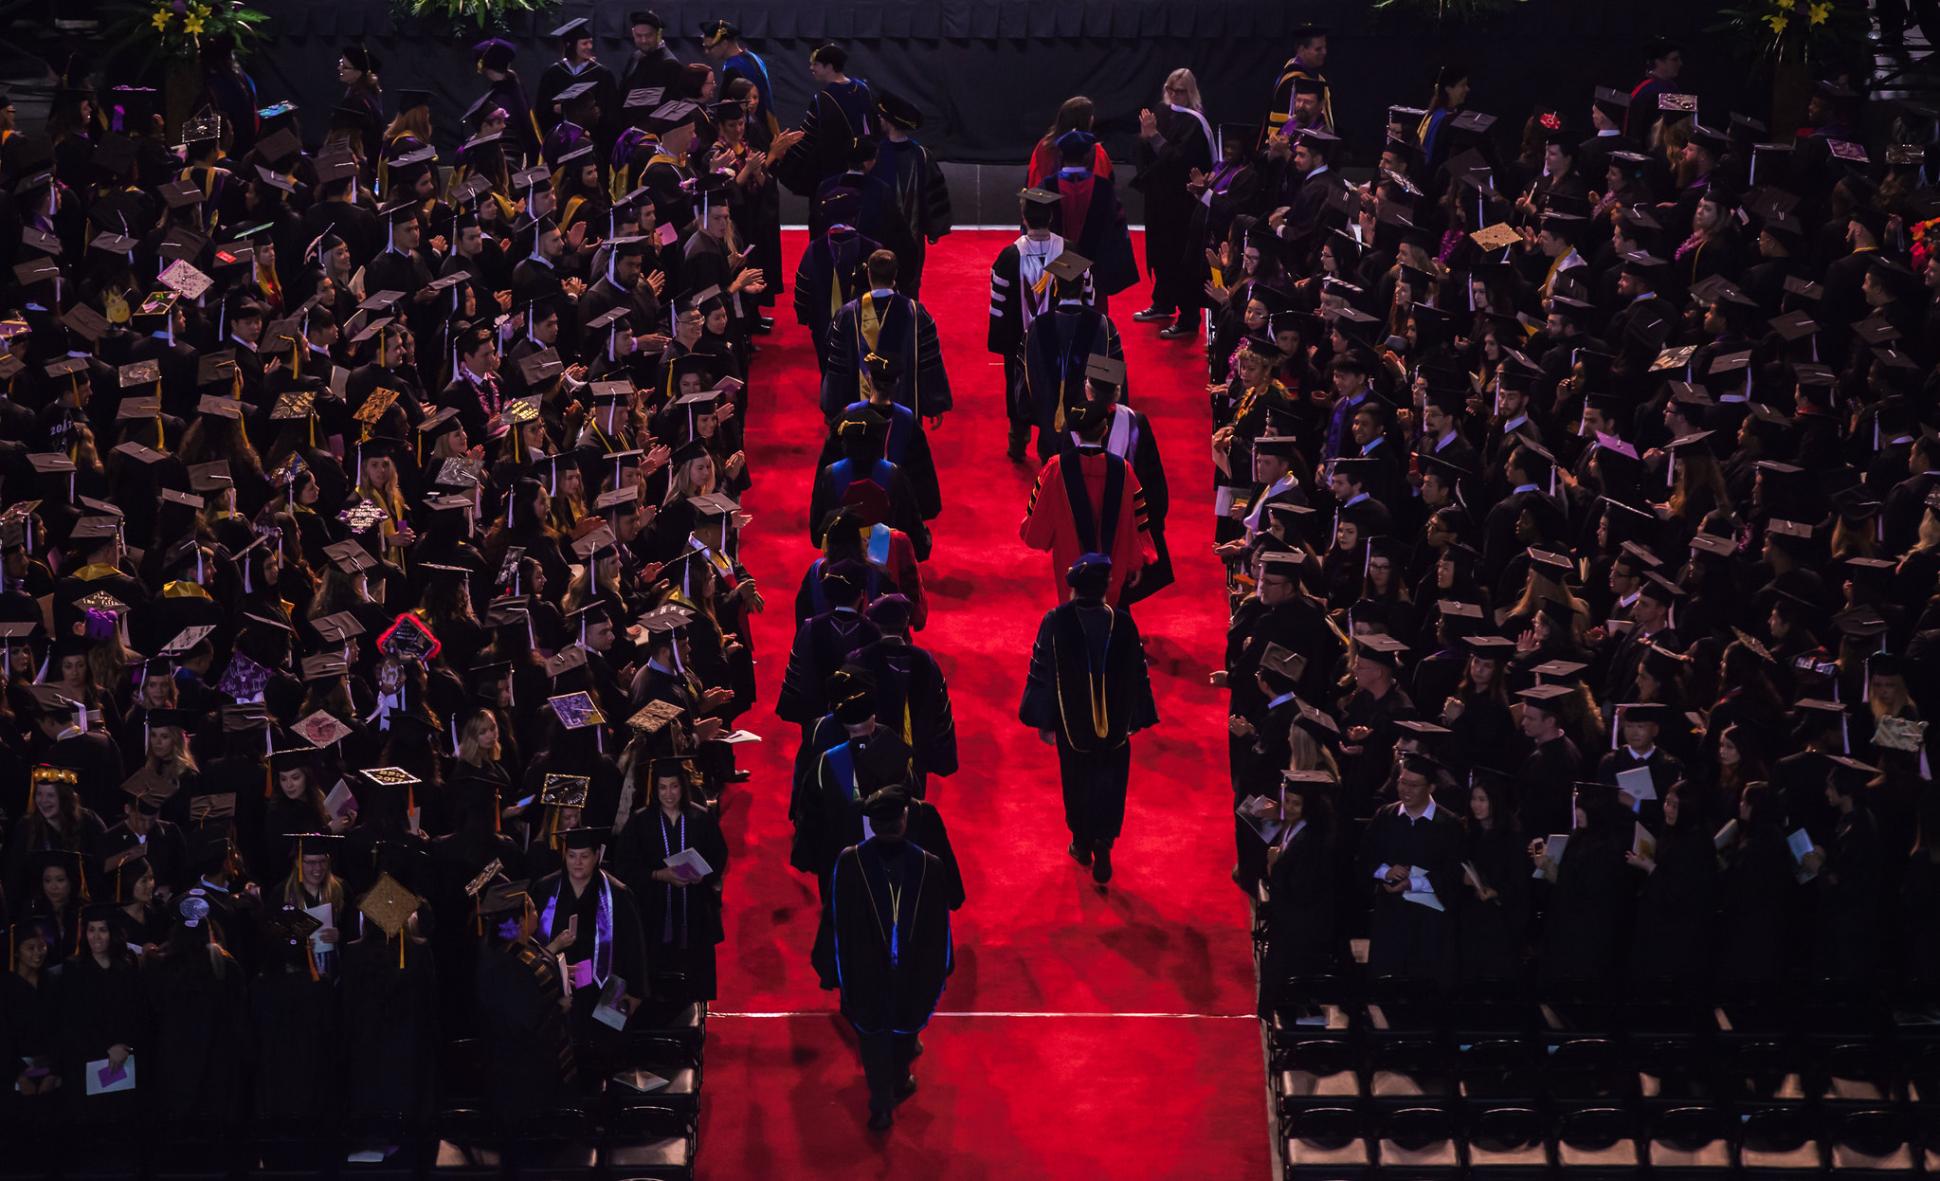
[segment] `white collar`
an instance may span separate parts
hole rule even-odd
[[[1415,815],[1410,813],[1405,805],[1401,805],[1401,814],[1408,817],[1413,823],[1425,820],[1433,820],[1436,814],[1435,803],[1431,796],[1420,815]]]

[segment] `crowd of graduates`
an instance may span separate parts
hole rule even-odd
[[[1772,127],[1714,102],[1724,64],[1660,39],[1639,48],[1642,79],[1599,78],[1528,113],[1491,110],[1488,74],[1449,64],[1422,91],[1393,90],[1382,143],[1348,144],[1335,131],[1326,31],[1302,30],[1264,125],[1223,126],[1217,141],[1175,118],[1158,142],[1193,162],[1179,182],[1197,233],[1177,259],[1194,283],[1156,287],[1148,318],[1208,318],[1218,549],[1233,576],[1233,622],[1219,683],[1229,694],[1238,883],[1263,901],[1262,1013],[1313,1000],[1300,985],[1364,956],[1367,974],[1436,985],[1526,982],[1571,995],[1764,995],[1831,980],[1849,996],[1917,997],[1940,976],[1940,796],[1931,779],[1935,547],[1940,544],[1940,432],[1934,404],[1940,321],[1932,113],[1915,104],[1867,103],[1851,75],[1819,81],[1802,127]]]
[[[583,19],[556,29],[561,55],[527,99],[507,41],[473,47],[484,89],[459,128],[433,127],[429,94],[384,91],[379,56],[361,42],[341,48],[337,108],[263,105],[232,61],[180,129],[165,128],[156,90],[68,70],[44,133],[8,127],[0,147],[6,283],[0,331],[0,633],[8,688],[0,705],[0,1055],[11,1064],[0,1104],[8,1128],[74,1126],[210,1136],[241,1121],[316,1134],[423,1120],[459,1085],[510,1130],[607,1088],[647,1031],[685,1027],[714,994],[728,851],[717,819],[755,692],[751,615],[771,608],[739,558],[750,387],[782,282],[778,184],[800,191],[827,222],[795,280],[798,313],[818,329],[831,427],[811,530],[823,552],[794,599],[804,625],[778,711],[804,728],[796,863],[829,883],[872,795],[880,851],[911,804],[908,872],[947,875],[920,906],[938,992],[961,883],[922,783],[955,768],[954,734],[936,663],[906,641],[927,610],[916,572],[937,507],[934,473],[907,458],[950,403],[929,320],[892,287],[919,279],[924,245],[948,230],[948,201],[909,105],[846,78],[839,46],[818,48],[811,70],[824,85],[799,129],[779,128],[764,67],[724,20],[703,29],[706,62],[674,59],[654,13],[633,12],[625,64],[607,68]],[[845,1010],[870,1029],[868,973],[910,971],[887,953],[844,972]],[[133,1141],[40,1137],[49,1168]],[[459,1043],[477,1075],[450,1077]]]

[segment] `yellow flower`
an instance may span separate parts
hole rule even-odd
[[[1782,37],[1789,23],[1789,19],[1782,15],[1770,15],[1764,19],[1774,34]]]
[[[184,31],[191,36],[198,35],[204,30],[204,22],[201,16],[192,14],[185,18]]]
[[[205,19],[211,15],[212,10],[210,6],[206,4],[198,3],[190,6],[190,10],[191,14],[198,18]]]
[[[1797,0],[1774,0],[1775,7],[1780,10],[1785,12],[1789,12],[1795,9]]]
[[[1832,6],[1829,2],[1811,4],[1808,12],[1810,24],[1814,26],[1824,24],[1829,17]]]
[[[170,12],[165,9],[152,14],[151,22],[156,31],[165,31],[170,22],[171,16]]]

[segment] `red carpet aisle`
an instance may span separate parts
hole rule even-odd
[[[762,584],[769,608],[757,625],[761,706],[743,722],[768,739],[745,756],[753,781],[729,795],[724,821],[732,851],[718,1010],[793,1016],[718,1017],[710,1022],[701,1160],[708,1178],[927,1175],[956,1178],[1059,1174],[1131,1177],[1265,1176],[1257,1026],[1248,1018],[1254,1005],[1244,903],[1226,876],[1232,861],[1222,698],[1204,684],[1222,649],[1224,616],[1210,542],[1203,365],[1194,344],[1161,342],[1148,326],[1129,323],[1135,291],[1118,299],[1136,403],[1153,417],[1173,485],[1169,538],[1180,582],[1138,608],[1164,724],[1136,739],[1130,810],[1108,893],[1067,858],[1053,752],[1014,719],[1031,637],[1050,601],[1049,556],[1023,547],[1016,535],[1033,473],[1005,460],[1000,368],[984,350],[988,266],[1008,234],[953,234],[930,254],[922,298],[938,321],[958,407],[931,438],[945,488],[934,559],[924,567],[931,623],[917,638],[937,656],[952,686],[963,771],[931,785],[964,868],[969,901],[954,926],[958,961],[941,1009],[927,1034],[919,1090],[884,1141],[864,1129],[865,1093],[832,993],[820,992],[806,957],[817,917],[814,883],[788,869],[787,791],[796,730],[771,715],[792,633],[791,603],[811,553],[804,514],[821,434],[814,365],[804,332],[784,314],[758,361],[750,463],[757,480],[743,506],[757,518],[742,556]],[[805,238],[786,237],[790,274]]]

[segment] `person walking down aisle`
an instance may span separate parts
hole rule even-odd
[[[1131,762],[1130,735],[1158,722],[1143,646],[1131,614],[1104,601],[1111,581],[1112,558],[1090,552],[1078,558],[1067,572],[1071,600],[1046,613],[1035,640],[1019,713],[1020,722],[1038,729],[1041,739],[1057,748],[1066,819],[1072,838],[1067,851],[1080,865],[1091,866],[1093,880],[1103,887],[1112,877],[1111,849],[1122,828]]]
[[[842,851],[834,869],[831,896],[842,1013],[858,1033],[862,1064],[869,1091],[870,1129],[886,1132],[893,1124],[895,1106],[916,1092],[916,1078],[908,1071],[920,1048],[916,1037],[930,1019],[954,965],[949,899],[943,886],[941,860],[904,838],[910,799],[901,787],[890,787],[872,794],[863,804],[865,827],[874,834]]]

